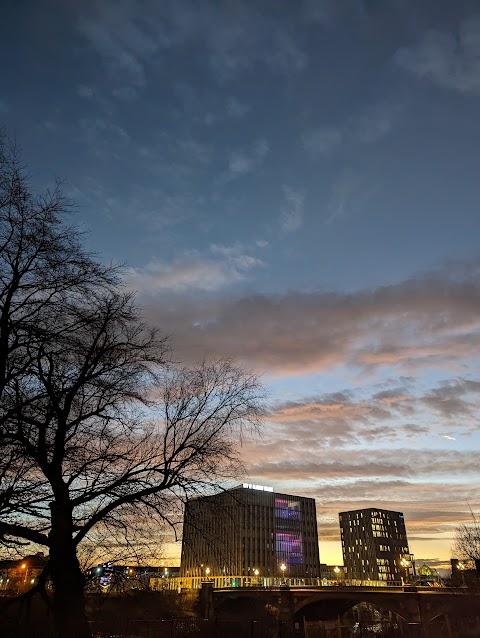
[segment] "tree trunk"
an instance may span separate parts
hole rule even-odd
[[[85,620],[84,579],[76,554],[76,548],[73,538],[72,513],[69,504],[63,506],[58,503],[51,503],[51,517],[52,525],[50,535],[50,556],[51,576],[54,590],[53,599],[54,633],[55,638],[87,638],[92,635]]]

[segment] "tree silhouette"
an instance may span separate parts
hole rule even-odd
[[[471,515],[471,520],[462,524],[456,528],[454,540],[454,549],[456,556],[467,563],[469,563],[480,572],[480,518],[472,510]]]
[[[97,534],[128,535],[135,532],[136,522],[175,525],[181,500],[235,474],[241,466],[237,446],[245,424],[255,425],[260,417],[262,389],[255,375],[247,373],[227,361],[205,362],[193,369],[179,368],[167,363],[167,343],[142,322],[132,294],[122,288],[120,268],[103,264],[82,248],[76,228],[64,222],[72,207],[59,188],[36,195],[20,162],[18,150],[2,139],[0,158],[0,540],[6,548],[30,542],[48,550],[47,570],[53,584],[53,612],[56,637],[75,638],[89,635],[84,615],[84,581],[78,559],[79,547]]]

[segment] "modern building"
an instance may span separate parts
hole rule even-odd
[[[403,513],[374,508],[343,512],[339,514],[341,537],[346,579],[395,582],[408,581],[413,575],[414,565],[409,550]]]
[[[285,577],[315,578],[320,576],[320,565],[315,503],[314,499],[273,492],[273,488],[249,484],[242,485],[210,496],[193,499],[187,502],[184,521],[180,577],[191,577],[242,576],[254,579]]]

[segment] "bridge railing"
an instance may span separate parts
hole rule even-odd
[[[207,578],[199,576],[193,577],[176,577],[164,578],[154,577],[150,578],[150,589],[155,590],[174,590],[179,592],[188,589],[200,589],[205,581],[213,583],[214,589],[245,588],[269,589],[287,585],[292,588],[299,588],[320,587],[325,588],[352,587],[371,588],[402,587],[402,582],[363,580],[344,580],[340,581],[317,578],[294,578],[245,576],[241,575],[236,576],[214,575]]]

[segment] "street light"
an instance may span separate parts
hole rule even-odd
[[[286,567],[285,563],[283,563],[280,565],[280,569],[282,572],[283,581],[285,584],[285,571],[287,567]]]
[[[335,572],[336,577],[337,581],[339,576],[340,570],[341,569],[337,566],[335,566],[333,571]]]
[[[21,569],[26,571],[24,571],[24,576],[23,580],[24,586],[27,582],[29,574],[29,570],[27,564],[22,562]]]
[[[409,571],[410,561],[404,558],[402,558],[400,562],[400,565],[404,568],[405,572],[405,579],[408,584],[409,580]]]
[[[461,561],[457,564],[457,568],[461,573],[461,580],[462,586],[465,586],[465,578],[464,573],[463,573],[466,568],[466,565],[462,562]]]
[[[208,566],[205,570],[206,575],[208,578],[210,573],[210,569]]]

